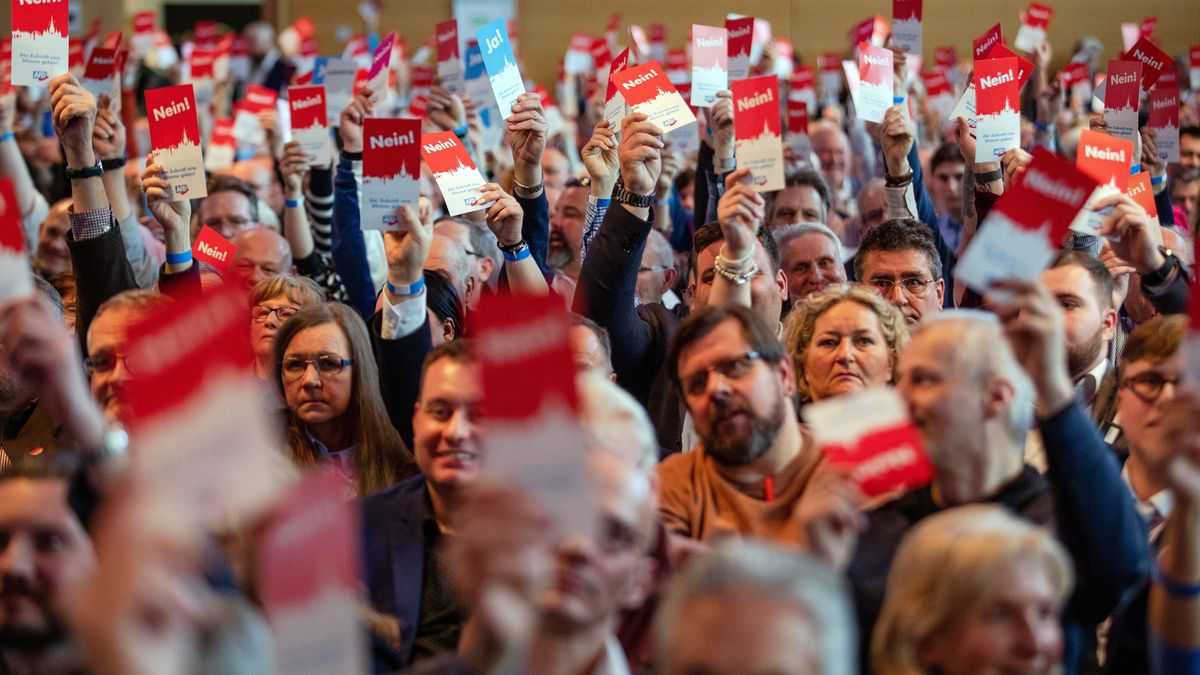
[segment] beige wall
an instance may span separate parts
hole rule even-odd
[[[775,32],[791,39],[808,62],[819,53],[846,49],[846,34],[852,24],[874,12],[890,16],[891,4],[888,0],[646,0],[517,0],[520,44],[524,64],[530,75],[543,82],[556,76],[558,62],[574,29],[599,34],[611,12],[621,12],[626,26],[635,17],[644,27],[653,22],[665,22],[672,46],[681,46],[689,23],[718,24],[731,9],[771,20]],[[1107,47],[1105,59],[1114,57],[1121,46],[1120,22],[1139,22],[1143,16],[1156,15],[1159,19],[1156,36],[1172,55],[1200,42],[1200,1],[1188,0],[1050,0],[1055,12],[1050,31],[1051,42],[1058,50],[1056,61],[1064,61],[1072,44],[1082,35],[1096,35]],[[964,55],[973,39],[997,21],[1002,21],[1006,37],[1011,40],[1019,27],[1018,12],[1027,6],[1029,0],[924,0],[926,58],[931,58],[934,45],[953,44]],[[412,45],[419,46],[433,30],[435,23],[450,17],[450,0],[384,0],[383,26],[395,28]],[[354,0],[284,0],[280,3],[281,19],[288,21],[305,13],[315,19],[324,45],[335,45],[334,34],[337,24],[359,25]]]
[[[621,12],[627,25],[635,17],[644,26],[654,22],[665,22],[672,46],[681,46],[688,23],[718,24],[730,8],[770,20],[776,33],[790,38],[808,62],[824,51],[843,51],[846,47],[846,34],[851,25],[872,13],[891,14],[889,0],[632,0],[518,0],[520,48],[528,74],[543,83],[553,78],[572,30],[600,33],[611,12]],[[1105,58],[1114,58],[1121,45],[1119,23],[1140,21],[1143,16],[1158,16],[1157,36],[1169,53],[1175,54],[1200,41],[1200,0],[1052,0],[1055,11],[1049,34],[1060,64],[1080,35],[1097,35],[1107,47]],[[1010,41],[1018,27],[1018,12],[1028,4],[1027,0],[924,0],[926,58],[931,58],[934,46],[953,43],[964,55],[972,39],[1000,20]],[[383,0],[382,26],[396,29],[414,48],[432,33],[435,23],[450,17],[450,0]],[[282,24],[306,14],[315,20],[324,50],[334,51],[336,26],[347,24],[357,32],[362,25],[355,8],[359,0],[277,0]],[[122,27],[121,15],[131,17],[134,12],[159,6],[158,0],[83,0],[86,21],[100,15],[106,31]],[[7,11],[0,14],[0,30],[8,32],[10,17]],[[201,4],[220,0],[192,0]]]

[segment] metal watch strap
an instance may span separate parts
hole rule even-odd
[[[984,185],[993,182],[1003,180],[1003,169],[997,169],[992,171],[983,173],[975,173],[974,176],[977,184]]]
[[[614,189],[612,198],[614,201],[638,208],[650,208],[653,203],[653,194],[639,194],[631,192],[624,187],[623,180],[618,179]]]
[[[535,198],[544,190],[544,182],[540,182],[533,186],[528,186],[521,183],[514,178],[513,181],[513,195],[519,197],[529,199]]]

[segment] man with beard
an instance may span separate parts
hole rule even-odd
[[[710,306],[693,314],[680,326],[665,361],[702,441],[693,451],[669,456],[658,466],[661,485],[659,512],[668,530],[705,542],[730,534],[749,535],[786,542],[800,542],[804,532],[796,519],[796,506],[820,460],[799,424],[791,398],[796,393],[793,366],[772,327],[749,308]]]
[[[61,618],[61,604],[73,584],[91,571],[95,564],[95,552],[83,525],[86,515],[67,499],[75,469],[62,457],[21,461],[13,468],[0,474],[0,672],[14,674],[69,675],[84,672],[83,655],[67,633]]]
[[[1119,428],[1113,426],[1116,409],[1118,382],[1116,369],[1108,360],[1109,344],[1118,328],[1118,315],[1113,306],[1113,279],[1105,265],[1084,251],[1061,251],[1042,275],[1042,281],[1059,302],[1065,322],[1067,349],[1067,368],[1081,403],[1100,427],[1102,437],[1112,445],[1119,440]],[[1040,441],[1036,434],[1031,434],[1026,450],[1026,461],[1043,471],[1046,465]],[[1119,443],[1118,453],[1123,455],[1123,443]]]
[[[582,264],[581,250],[589,192],[589,187],[582,181],[572,178],[566,182],[552,210],[549,222],[549,247],[547,255],[547,264],[555,270],[552,286],[553,290],[569,302],[573,298],[575,287],[578,281]]]

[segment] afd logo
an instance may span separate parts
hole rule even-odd
[[[393,214],[384,215],[382,220],[383,224],[390,226],[398,223],[398,218]]]
[[[762,186],[767,183],[767,176],[755,176],[753,180],[755,185]]]
[[[175,190],[176,195],[185,195],[189,192],[189,187],[185,184],[181,185],[176,185]]]
[[[664,123],[665,128],[666,127],[670,127],[675,126],[680,121],[675,119],[670,119]]]
[[[48,71],[44,70],[34,70],[32,74],[33,79],[40,82],[49,79],[49,75]]]
[[[465,206],[474,206],[478,204],[478,199],[474,197],[465,197],[463,201]]]

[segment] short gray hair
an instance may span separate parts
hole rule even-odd
[[[755,592],[777,599],[809,617],[817,634],[813,640],[818,647],[822,673],[826,675],[849,675],[857,671],[858,661],[856,622],[851,609],[849,592],[841,576],[826,564],[812,556],[765,542],[744,539],[726,541],[694,559],[672,582],[656,620],[656,647],[659,664],[665,663],[673,639],[672,634],[680,630],[689,604],[699,598]]]
[[[783,256],[787,244],[792,240],[810,234],[820,234],[831,240],[834,244],[838,264],[844,263],[844,254],[841,241],[835,232],[826,225],[821,223],[807,221],[773,228],[772,233]]]
[[[664,235],[660,232],[656,230],[651,230],[648,236],[645,250],[653,253],[660,260],[659,264],[663,264],[670,268],[675,268],[676,263],[674,250]]]
[[[627,438],[614,433],[614,428],[622,424],[628,424],[638,447],[639,460],[634,468],[638,471],[649,475],[653,473],[659,457],[659,447],[654,429],[645,410],[631,395],[608,379],[593,372],[579,374],[576,379],[580,405],[580,416],[586,437],[594,444],[603,448],[623,446],[628,442]]]
[[[996,316],[980,310],[955,309],[928,316],[913,330],[913,338],[935,326],[956,326],[961,332],[955,351],[947,357],[953,359],[957,370],[977,378],[998,377],[1010,383],[1014,392],[1008,419],[1008,431],[1015,442],[1022,443],[1033,424],[1035,411],[1034,406],[1036,394],[1033,382],[1018,362]]]

